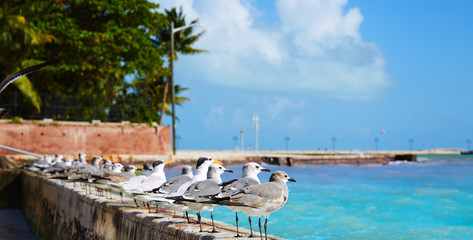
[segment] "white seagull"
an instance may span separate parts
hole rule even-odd
[[[265,216],[265,222],[264,227],[265,233],[265,237],[267,240],[267,222],[270,214],[279,209],[287,202],[289,193],[286,183],[289,181],[295,182],[295,180],[282,171],[276,171],[271,176],[269,182],[250,186],[242,189],[237,193],[229,197],[223,198],[217,203],[227,206],[233,206],[244,213],[249,216],[256,216],[260,218],[259,220],[260,236],[262,239],[261,224],[261,216]]]
[[[171,199],[176,200],[176,203],[182,203],[188,206],[190,210],[191,210],[197,213],[197,215],[200,227],[200,232],[202,232],[201,217],[200,212],[205,211],[211,211],[212,227],[212,232],[216,232],[214,223],[213,214],[213,209],[218,205],[210,203],[208,196],[214,195],[220,193],[222,181],[221,176],[224,172],[234,172],[231,170],[227,169],[220,165],[216,164],[211,164],[208,170],[208,178],[205,180],[196,182],[190,185],[187,189],[182,196],[172,197]]]
[[[242,175],[240,179],[232,180],[223,183],[222,185],[224,186],[221,191],[217,196],[219,198],[229,197],[239,192],[243,188],[253,185],[261,183],[259,177],[258,179],[258,174],[262,171],[270,172],[270,170],[261,166],[260,164],[254,162],[250,162],[245,164],[242,168]],[[239,208],[232,206],[226,206],[235,212],[237,231],[236,237],[240,237],[239,233],[238,220],[238,214]],[[252,225],[251,220],[251,216],[249,216],[249,221],[250,229],[251,233],[249,237],[253,237]]]

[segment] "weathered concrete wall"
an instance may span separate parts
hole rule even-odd
[[[120,124],[106,123],[94,124],[74,122],[54,122],[50,123],[26,121],[19,123],[14,123],[7,121],[0,121],[0,138],[3,145],[39,154],[52,154],[75,155],[79,152],[84,152],[90,155],[117,155],[121,154],[134,155],[169,155],[171,152],[171,140],[170,127],[156,126],[150,127],[145,124]],[[14,152],[0,149],[0,155],[15,154]]]
[[[204,232],[199,232],[198,224],[188,224],[184,218],[173,218],[171,212],[149,213],[145,208],[136,208],[130,199],[125,199],[125,203],[121,202],[120,197],[115,195],[112,199],[96,196],[92,187],[92,193],[86,194],[87,189],[83,189],[77,184],[75,188],[71,183],[64,184],[59,180],[50,180],[33,173],[24,171],[21,175],[23,197],[22,208],[28,221],[36,235],[41,239],[164,239],[169,240],[180,239],[184,240],[211,239],[232,239],[236,232],[234,227],[225,223],[216,222],[218,233],[208,233],[211,228],[209,219],[203,219]],[[240,228],[240,232],[248,236],[249,230]],[[276,237],[270,236],[271,239],[281,239]]]
[[[0,209],[9,208],[20,208],[21,192],[20,176],[21,170],[17,169],[8,169],[10,170],[0,168]]]

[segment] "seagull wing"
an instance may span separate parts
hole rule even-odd
[[[230,197],[230,202],[236,205],[249,206],[247,207],[259,208],[263,207],[267,204],[273,204],[277,205],[284,204],[287,199],[282,188],[280,188],[277,184],[270,183],[260,184],[251,186],[243,189],[238,193]]]

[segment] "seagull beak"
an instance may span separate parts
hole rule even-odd
[[[233,173],[233,171],[229,169],[224,169],[224,172],[228,172]]]
[[[272,171],[266,168],[262,168],[259,170],[267,172],[271,172]]]
[[[295,182],[297,181],[293,178],[289,178],[288,181]]]
[[[166,161],[165,160],[164,165],[168,165],[170,162],[171,161]]]
[[[212,163],[223,165],[223,163],[217,160],[213,160]]]

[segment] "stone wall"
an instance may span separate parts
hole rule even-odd
[[[52,180],[25,170],[21,175],[22,195],[22,208],[28,222],[37,236],[41,239],[151,239],[173,240],[222,239],[232,239],[236,232],[235,227],[221,222],[216,222],[218,233],[210,233],[211,228],[209,219],[203,219],[204,231],[200,232],[195,216],[191,216],[192,223],[188,224],[184,218],[173,218],[173,212],[160,207],[160,213],[148,213],[147,208],[137,208],[131,199],[125,198],[123,203],[118,195],[112,195],[112,199],[97,194],[95,188],[82,188],[80,184],[64,183],[60,180]],[[240,233],[248,236],[249,230],[240,228]],[[272,236],[267,236],[271,239],[282,239]],[[151,210],[156,211],[156,207]]]
[[[23,121],[20,123],[15,123],[8,121],[0,121],[0,134],[1,144],[10,147],[16,148],[30,152],[40,154],[52,154],[75,155],[79,152],[84,152],[89,155],[118,155],[122,154],[133,155],[167,155],[171,154],[171,135],[169,126],[164,127],[156,125],[151,127],[144,124],[124,124],[102,123],[95,124],[74,122],[43,122]],[[10,155],[15,153],[11,151],[0,149],[0,155]]]

